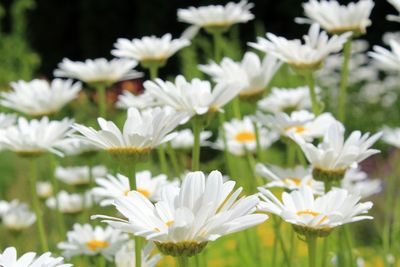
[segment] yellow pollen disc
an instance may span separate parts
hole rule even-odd
[[[301,182],[302,181],[298,178],[290,177],[289,178],[285,178],[284,181],[284,183],[289,184],[290,184],[290,182],[294,183],[296,186],[300,186]]]
[[[256,136],[253,132],[247,131],[242,131],[244,132],[240,132],[235,136],[235,140],[241,143],[247,142],[254,141],[256,140]]]
[[[284,130],[286,131],[290,131],[292,130],[296,132],[297,133],[301,133],[305,131],[305,128],[302,126],[292,126],[288,127]]]
[[[126,190],[124,193],[125,196],[127,196],[130,191],[131,190]]]
[[[151,194],[149,191],[144,189],[138,188],[137,191],[139,192],[147,198],[149,198]]]
[[[90,250],[94,251],[98,249],[99,248],[107,248],[109,246],[108,242],[100,240],[92,240],[88,242],[87,241],[86,245]]]
[[[175,222],[172,220],[168,221],[167,220],[166,225],[169,227]]]
[[[296,214],[300,216],[303,215],[310,215],[314,217],[318,216],[319,214],[320,216],[320,213],[308,210],[303,210],[305,211],[298,211]]]

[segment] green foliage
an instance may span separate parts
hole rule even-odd
[[[0,82],[0,88],[5,88],[10,81],[21,79],[28,80],[32,78],[40,63],[40,57],[29,46],[26,34],[26,29],[27,23],[25,14],[28,10],[34,8],[35,4],[34,0],[15,0],[8,11],[10,14],[10,21],[11,27],[10,32],[5,33],[1,23],[0,24],[0,67],[1,71]],[[4,21],[4,16],[6,12],[2,6],[0,6],[0,19]]]

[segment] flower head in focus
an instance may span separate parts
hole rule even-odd
[[[79,82],[74,83],[70,80],[54,79],[53,81],[49,82],[45,80],[35,79],[29,82],[21,81],[11,83],[12,91],[8,92],[2,92],[1,95],[0,105],[4,106],[31,116],[44,116],[53,114],[57,112],[70,101],[76,98],[81,89],[81,83]]]
[[[213,241],[224,235],[240,231],[264,222],[269,217],[264,214],[253,214],[259,199],[254,195],[238,199],[243,188],[232,191],[235,185],[233,181],[223,182],[223,178],[220,172],[214,171],[206,178],[202,172],[190,172],[183,180],[181,188],[163,190],[160,201],[155,204],[151,203],[143,194],[132,190],[127,196],[123,196],[116,199],[114,205],[119,212],[127,219],[122,219],[106,216],[95,216],[105,218],[105,222],[118,229],[141,236],[150,241],[154,241],[161,252],[168,255],[177,256],[183,255],[192,256],[202,251],[209,241]]]
[[[63,255],[68,258],[78,255],[100,255],[111,261],[117,252],[128,240],[128,236],[119,230],[114,229],[111,227],[102,228],[101,226],[96,226],[94,227],[88,224],[80,225],[82,224],[74,224],[72,230],[67,233],[67,240],[59,243],[58,248],[63,251]]]
[[[270,212],[279,216],[285,221],[293,225],[296,232],[303,235],[310,233],[320,236],[327,236],[334,228],[345,224],[373,218],[371,216],[365,215],[368,211],[373,206],[372,202],[359,203],[360,197],[356,195],[352,195],[346,190],[336,188],[319,197],[315,198],[311,187],[302,187],[290,193],[282,192],[282,202],[275,197],[271,192],[263,188],[259,188],[261,201],[259,205],[260,210],[266,212]]]
[[[0,255],[0,266],[9,267],[72,267],[72,264],[64,264],[62,256],[56,258],[52,257],[50,252],[47,252],[37,257],[36,258],[37,254],[34,252],[29,252],[18,258],[16,249],[13,247],[7,247]]]
[[[100,58],[92,60],[88,58],[85,62],[78,61],[74,61],[64,58],[62,62],[58,64],[58,68],[54,72],[54,76],[59,77],[73,78],[74,79],[80,80],[89,84],[103,84],[110,85],[118,81],[119,81],[137,78],[142,76],[142,74],[132,69],[138,65],[136,61],[128,59],[114,59],[110,61],[104,58]]]

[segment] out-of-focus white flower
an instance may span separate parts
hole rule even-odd
[[[398,31],[396,32],[385,32],[382,37],[382,40],[384,44],[389,45],[390,45],[390,40],[394,39],[398,44],[400,41],[400,32]]]
[[[338,52],[342,49],[343,45],[347,40],[351,33],[347,32],[340,35],[335,35],[329,38],[326,32],[322,31],[320,33],[320,26],[317,24],[313,24],[309,30],[308,35],[303,36],[304,42],[303,44],[300,39],[292,40],[288,40],[282,37],[279,37],[271,33],[266,34],[267,39],[260,37],[257,38],[257,43],[249,43],[250,46],[269,54],[273,55],[285,62],[295,69],[300,71],[307,70],[316,70],[321,68],[326,57],[330,54]]]
[[[17,122],[17,124],[6,129],[0,132],[0,146],[6,149],[13,151],[18,154],[24,156],[39,155],[43,153],[50,152],[63,157],[63,153],[56,146],[64,140],[71,131],[72,120],[66,118],[61,121],[50,121],[48,117],[44,117],[39,120],[35,119],[29,121],[21,116]]]
[[[15,124],[17,118],[16,114],[2,113],[0,113],[0,129],[4,129],[9,127]]]
[[[111,53],[115,56],[125,58],[131,58],[139,61],[144,67],[148,67],[150,63],[151,64],[156,64],[161,65],[165,64],[166,60],[173,55],[179,50],[189,45],[190,45],[190,41],[186,39],[181,38],[172,40],[171,34],[165,34],[160,38],[153,36],[147,36],[140,39],[135,39],[131,40],[120,38],[114,45],[115,49]]]
[[[96,146],[89,142],[75,137],[69,137],[63,140],[62,140],[57,144],[57,148],[61,150],[65,155],[70,156],[75,156],[79,155],[86,154],[86,155],[95,153],[99,151],[100,149]]]
[[[274,87],[269,95],[261,100],[257,102],[257,107],[263,111],[266,112],[276,113],[281,112],[291,113],[293,111],[311,108],[310,96],[308,87],[286,88],[278,88]],[[319,91],[319,89],[316,90]]]
[[[135,95],[129,91],[125,90],[122,94],[118,96],[118,100],[116,104],[116,107],[122,109],[128,109],[132,107],[141,110],[154,107],[157,106],[162,106],[157,102],[155,98],[146,91],[143,93],[139,95]]]
[[[240,91],[239,95],[243,97],[257,95],[261,95],[280,67],[282,63],[273,56],[266,56],[261,63],[259,56],[252,52],[247,52],[244,56],[242,62],[236,62],[229,58],[223,58],[220,64],[212,62],[208,65],[199,65],[200,70],[213,77],[214,81],[219,82],[227,82],[235,84],[242,84],[243,89]]]
[[[30,252],[26,253],[18,259],[17,256],[17,250],[13,247],[7,247],[0,255],[0,266],[9,267],[72,267],[72,264],[64,264],[62,256],[56,258],[52,257],[50,252],[47,252],[37,257],[35,252]]]
[[[29,82],[21,81],[11,83],[12,91],[8,92],[2,92],[1,95],[2,99],[0,101],[1,105],[32,116],[41,116],[53,114],[59,111],[64,106],[72,100],[76,98],[81,89],[81,83],[79,82],[74,83],[70,80],[54,79],[51,83],[45,80],[35,79]]]
[[[175,80],[175,83],[158,79],[154,81],[146,81],[144,84],[145,89],[162,104],[170,106],[179,111],[186,112],[193,116],[196,115],[202,115],[208,112],[214,112],[218,111],[226,104],[230,101],[237,95],[238,95],[241,89],[241,85],[236,85],[228,83],[218,83],[212,90],[210,81],[204,81],[196,78],[189,82],[181,75],[178,75]]]
[[[378,179],[369,179],[368,174],[362,171],[358,168],[351,168],[346,171],[346,173],[341,183],[341,187],[347,190],[352,194],[361,196],[363,198],[367,198],[373,195],[380,193],[382,190],[382,182]]]
[[[386,126],[383,129],[382,141],[397,148],[400,148],[400,128],[390,128]]]
[[[25,203],[20,203],[17,199],[9,203],[8,208],[4,213],[2,217],[3,225],[8,229],[14,231],[21,231],[29,227],[36,222],[36,215],[30,211],[28,207]]]
[[[374,2],[371,0],[361,0],[356,3],[352,2],[347,5],[340,5],[336,0],[319,0],[321,1],[311,0],[308,2],[303,4],[305,15],[313,22],[320,24],[323,29],[332,34],[337,34],[347,32],[351,32],[356,35],[364,34],[366,32],[366,28],[371,25],[371,21],[369,17],[374,6]],[[303,19],[296,20],[299,22],[305,21]]]
[[[229,122],[226,122],[223,124],[225,136],[227,144],[227,150],[234,155],[241,156],[246,154],[246,152],[255,152],[257,147],[256,130],[252,121],[250,117],[244,117],[243,120],[234,119]],[[266,129],[257,124],[259,135],[259,139],[260,147],[264,149],[269,147],[274,142],[279,138],[279,135],[275,132]],[[224,149],[224,143],[221,135],[213,146],[214,148],[222,150]]]
[[[260,163],[256,164],[256,173],[261,176],[268,179],[269,182],[264,186],[268,188],[278,187],[290,190],[294,190],[298,189],[303,186],[308,186],[312,188],[314,194],[322,195],[324,192],[324,184],[321,182],[313,180],[311,174],[311,170],[302,166],[297,166],[293,168],[281,168],[277,166],[266,166]]]
[[[142,76],[142,74],[132,69],[138,65],[136,61],[128,59],[114,59],[110,61],[104,58],[100,58],[92,60],[88,58],[85,62],[78,61],[74,61],[64,58],[62,62],[58,64],[58,68],[54,72],[54,76],[59,77],[73,78],[74,79],[80,80],[89,84],[96,84],[101,83],[109,85],[118,81],[119,81],[137,78]]]
[[[9,209],[10,203],[4,200],[0,200],[0,220],[2,217],[7,211]]]
[[[57,199],[53,197],[46,199],[46,205],[50,208],[54,210],[58,208],[61,213],[72,214],[78,213],[82,211],[86,208],[90,208],[92,205],[92,198],[91,194],[87,191],[84,195],[78,194],[70,194],[65,191],[61,191],[56,195]]]
[[[254,214],[255,208],[259,201],[256,195],[238,198],[243,188],[232,191],[235,185],[233,181],[224,182],[221,173],[214,171],[206,178],[202,172],[194,172],[187,174],[183,180],[181,188],[163,190],[160,201],[154,204],[140,193],[132,190],[128,195],[117,198],[114,203],[115,207],[126,219],[104,216],[94,216],[104,218],[107,223],[116,228],[145,238],[155,243],[161,252],[168,255],[177,256],[183,255],[192,256],[202,251],[209,241],[213,241],[224,235],[240,231],[264,222],[269,217],[264,214]]]
[[[75,123],[74,128],[83,135],[75,136],[85,140],[102,149],[107,150],[110,154],[123,155],[140,154],[147,153],[159,145],[172,139],[176,135],[170,132],[187,118],[187,114],[176,111],[169,107],[157,108],[140,111],[134,108],[130,108],[122,131],[111,121],[107,121],[102,118],[98,118],[98,122],[100,126],[101,130],[96,130],[91,127],[88,127]]]
[[[135,242],[131,240],[126,244],[116,253],[114,262],[115,260],[116,267],[131,267],[135,266]],[[158,263],[161,258],[161,254],[151,254],[155,246],[153,242],[148,242],[143,248],[141,252],[142,262],[142,267],[154,267]]]
[[[224,31],[230,28],[231,25],[239,23],[244,23],[254,19],[254,15],[249,10],[254,6],[252,3],[248,3],[247,0],[243,0],[238,3],[229,2],[225,6],[219,5],[213,5],[197,7],[190,7],[186,9],[178,9],[178,20],[185,23],[192,24],[196,31],[200,28],[204,28],[210,31]]]
[[[320,180],[315,175],[315,171],[331,173],[338,173],[342,178],[346,170],[353,165],[362,161],[370,156],[379,152],[379,150],[369,148],[380,138],[382,133],[377,133],[371,136],[369,133],[362,135],[360,131],[355,131],[351,133],[349,137],[345,140],[344,133],[344,129],[342,124],[338,122],[332,122],[324,136],[322,142],[316,146],[311,143],[306,141],[302,138],[294,137],[295,141],[299,144],[309,162],[312,164],[314,179]]]
[[[396,9],[399,14],[400,12],[400,1],[398,0],[387,0],[388,2],[389,3]],[[386,16],[387,20],[391,21],[400,22],[400,15],[388,15]]]
[[[51,183],[47,181],[38,181],[36,184],[36,188],[37,194],[40,198],[45,199],[46,199],[52,196],[53,194],[53,187]]]
[[[269,190],[259,187],[261,201],[259,205],[260,210],[266,212],[270,212],[279,216],[285,221],[293,225],[296,231],[301,234],[313,233],[322,236],[326,236],[336,227],[345,224],[367,219],[372,219],[373,217],[365,215],[368,211],[373,206],[372,202],[359,203],[360,197],[356,195],[351,195],[347,190],[335,188],[322,196],[314,198],[313,192],[310,187],[303,187],[290,193],[282,192],[282,202],[277,199]]]
[[[107,260],[111,261],[117,252],[128,240],[128,236],[120,231],[111,227],[102,228],[101,226],[92,227],[91,225],[87,224],[82,225],[78,224],[74,224],[73,229],[67,233],[67,240],[59,243],[58,247],[66,258],[70,258],[77,255],[91,255],[89,256],[99,255],[104,256]]]
[[[374,46],[373,48],[374,52],[369,52],[368,55],[373,58],[380,63],[380,67],[384,68],[385,70],[389,70],[398,72],[400,69],[400,42],[395,41],[397,40],[392,39],[389,43],[390,43],[391,51],[387,49],[380,46]]]
[[[189,129],[182,129],[184,130],[176,131],[177,135],[170,141],[172,148],[177,149],[182,149],[187,150],[192,148],[194,143],[194,137],[192,131]],[[200,134],[200,145],[204,146],[205,144],[206,146],[206,140],[212,136],[212,132],[208,131],[202,131]]]
[[[318,116],[316,116],[312,113],[306,110],[300,110],[298,111],[293,111],[290,115],[282,112],[274,113],[276,114],[266,115],[260,112],[257,113],[256,117],[257,121],[266,126],[269,127],[284,137],[291,137],[296,136],[301,138],[305,140],[312,140],[319,137],[322,137],[328,129],[329,125],[337,120],[329,113],[324,113]]]
[[[115,199],[122,196],[126,196],[131,190],[129,178],[121,174],[116,174],[116,176],[109,174],[104,178],[97,178],[95,183],[99,186],[92,189],[93,194],[101,199],[100,206],[112,205]],[[173,185],[173,183],[169,182],[165,174],[161,174],[153,177],[150,171],[142,171],[136,173],[136,183],[137,191],[146,197],[153,201],[158,201],[160,198],[160,193],[162,188],[168,185]]]
[[[56,178],[65,183],[69,185],[82,185],[89,184],[92,176],[93,180],[98,177],[102,177],[106,176],[107,172],[107,168],[101,165],[95,166],[91,168],[87,166],[81,166],[67,167],[57,166],[55,173]]]

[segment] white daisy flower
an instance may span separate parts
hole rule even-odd
[[[15,124],[17,118],[16,114],[2,113],[0,113],[0,129],[4,129],[9,127]]]
[[[373,51],[368,53],[369,56],[374,59],[379,63],[379,67],[383,68],[385,70],[394,71],[398,72],[400,69],[400,42],[399,42],[394,39],[389,40],[391,51],[387,49],[380,46],[373,46]]]
[[[258,122],[270,128],[278,133],[284,137],[288,137],[292,138],[294,135],[303,139],[311,141],[316,138],[322,137],[328,129],[329,126],[337,120],[329,113],[324,113],[318,116],[306,110],[300,110],[298,111],[293,111],[290,115],[282,112],[274,113],[276,114],[266,115],[260,112],[257,112],[256,118]]]
[[[132,69],[137,66],[137,61],[126,59],[114,59],[110,61],[104,58],[100,58],[92,60],[88,58],[85,62],[78,61],[74,61],[64,58],[62,62],[58,64],[58,68],[54,72],[54,76],[59,77],[73,78],[74,79],[80,80],[89,84],[94,84],[103,83],[109,85],[118,81],[119,81],[137,78],[142,76],[142,74]]]
[[[274,87],[269,95],[261,100],[257,102],[257,107],[261,110],[265,112],[269,112],[274,113],[283,112],[290,113],[297,110],[306,109],[310,109],[311,105],[309,91],[309,87],[285,88],[280,88]],[[319,92],[319,88],[316,88],[316,91]]]
[[[53,187],[51,183],[47,181],[38,181],[36,184],[36,189],[38,197],[42,199],[46,199],[52,196],[53,196]]]
[[[127,196],[123,196],[116,199],[114,205],[119,212],[124,216],[127,220],[106,216],[96,216],[106,219],[105,222],[116,228],[145,238],[155,243],[161,252],[168,255],[177,256],[183,255],[192,256],[202,251],[209,241],[213,241],[224,235],[240,231],[264,222],[269,217],[264,214],[254,214],[255,208],[259,201],[255,195],[237,199],[242,191],[242,187],[232,192],[235,185],[234,181],[223,182],[222,173],[214,171],[206,178],[202,172],[191,172],[183,180],[181,188],[163,190],[160,201],[154,204],[140,193],[132,190]]]
[[[227,82],[237,84],[237,83],[242,84],[242,89],[239,94],[240,96],[245,97],[257,96],[262,94],[280,67],[282,63],[273,56],[266,56],[261,63],[259,56],[252,52],[246,52],[241,62],[236,62],[229,58],[223,58],[220,64],[212,62],[208,65],[200,65],[199,69],[213,78],[215,82]]]
[[[37,257],[35,252],[30,252],[26,253],[18,259],[17,256],[17,250],[13,247],[7,247],[0,255],[0,266],[9,267],[72,267],[72,264],[64,264],[62,256],[56,258],[52,257],[50,252],[47,252]]]
[[[268,188],[278,187],[290,190],[291,191],[296,190],[303,186],[308,186],[312,188],[314,194],[322,195],[324,192],[324,184],[321,182],[313,180],[311,174],[311,170],[300,165],[293,168],[281,168],[277,166],[267,166],[257,162],[255,169],[257,174],[269,180],[269,182],[264,186]]]
[[[358,168],[350,168],[346,173],[341,183],[341,187],[349,191],[350,193],[361,196],[363,198],[367,198],[373,195],[380,193],[382,190],[382,184],[381,180],[377,179],[369,179],[368,174],[362,171]]]
[[[260,210],[266,212],[270,212],[279,216],[285,221],[293,225],[294,229],[299,233],[305,235],[308,233],[313,233],[319,236],[327,236],[334,228],[345,224],[367,219],[373,219],[373,217],[365,215],[368,211],[373,206],[372,202],[359,203],[360,197],[356,195],[352,195],[346,190],[336,188],[319,197],[314,198],[313,192],[310,187],[303,187],[290,193],[282,192],[282,202],[277,199],[269,190],[259,187],[261,201],[259,205]]]
[[[107,150],[110,154],[123,155],[140,154],[147,153],[159,145],[172,139],[175,134],[170,134],[179,124],[187,118],[187,115],[181,112],[178,112],[168,107],[157,108],[140,111],[134,108],[130,108],[122,131],[111,121],[107,121],[102,118],[98,118],[98,122],[100,126],[101,130],[96,130],[92,128],[77,124],[72,126],[83,135],[78,137],[85,140],[102,149]]]
[[[197,7],[190,7],[186,9],[178,9],[178,20],[192,25],[197,28],[204,28],[211,31],[214,30],[218,30],[223,31],[228,29],[234,24],[240,23],[244,23],[254,19],[254,15],[249,10],[254,6],[252,3],[248,3],[247,0],[243,0],[237,3],[229,2],[225,6],[219,5],[213,5]]]
[[[320,24],[323,29],[332,34],[337,34],[347,32],[352,32],[356,35],[364,34],[366,32],[366,28],[371,25],[371,21],[369,17],[374,6],[374,2],[371,0],[361,0],[356,3],[352,2],[347,5],[340,5],[336,0],[319,0],[321,1],[311,0],[308,2],[303,4],[305,15],[313,22]],[[299,19],[300,23],[303,20]]]
[[[347,32],[340,35],[334,35],[330,39],[325,31],[320,31],[320,26],[317,24],[312,24],[307,35],[303,36],[304,42],[303,44],[300,39],[288,40],[282,37],[279,37],[271,33],[266,34],[267,39],[259,37],[257,39],[257,43],[249,43],[250,46],[264,52],[272,55],[280,59],[288,64],[296,70],[316,70],[321,68],[326,57],[330,54],[338,52],[342,49],[343,45],[347,40],[351,33]]]
[[[112,205],[115,199],[122,196],[125,196],[131,191],[129,178],[119,173],[115,175],[108,174],[105,178],[96,178],[96,184],[99,186],[92,189],[93,195],[98,197],[101,199],[100,204],[102,206]],[[169,182],[165,174],[161,174],[153,177],[150,171],[142,171],[136,173],[136,181],[137,191],[139,192],[152,201],[158,201],[160,198],[160,190],[165,186],[169,185],[173,185],[173,183]]]
[[[79,166],[67,167],[57,166],[55,170],[55,177],[61,181],[69,185],[79,186],[80,185],[85,185],[90,183],[90,178],[92,177],[94,179],[98,177],[105,177],[107,174],[107,167],[100,165],[99,166],[95,166],[91,168],[87,166]]]
[[[238,156],[242,156],[246,154],[246,152],[255,152],[257,147],[256,133],[254,125],[250,117],[246,116],[242,120],[234,119],[229,122],[224,122],[223,126],[227,144],[227,150],[231,153]],[[277,140],[279,136],[276,132],[270,131],[257,125],[259,133],[259,140],[261,148],[265,149],[271,146],[271,144]],[[222,150],[224,149],[224,143],[221,135],[213,146],[214,148]]]
[[[50,82],[45,80],[35,79],[29,82],[21,81],[11,83],[12,91],[8,92],[3,92],[0,94],[2,99],[0,101],[1,105],[32,116],[41,116],[53,114],[57,112],[68,103],[77,97],[81,89],[81,83],[79,82],[74,83],[70,80],[55,79]]]
[[[21,231],[28,228],[36,222],[36,217],[35,213],[31,212],[26,203],[21,203],[17,200],[13,200],[15,201],[10,202],[7,209],[4,213],[2,217],[3,224],[6,229],[14,231]]]
[[[57,148],[59,148],[66,156],[89,155],[94,154],[100,150],[98,147],[87,141],[80,138],[72,137],[68,137],[57,144]]]
[[[0,200],[0,220],[5,213],[6,213],[9,208],[10,204],[9,202],[4,200]]]
[[[194,138],[193,133],[191,129],[182,129],[184,130],[176,131],[177,135],[170,141],[172,148],[177,149],[187,150],[192,149],[194,142]],[[206,140],[212,136],[212,132],[208,131],[202,131],[200,134],[200,143],[201,147],[206,145]]]
[[[114,56],[118,57],[127,58],[131,58],[139,61],[145,68],[152,64],[157,64],[159,67],[165,64],[167,59],[173,55],[179,50],[185,47],[190,45],[190,41],[186,39],[180,38],[176,39],[172,39],[171,34],[166,34],[161,37],[151,36],[142,37],[141,39],[135,39],[131,40],[120,38],[114,45],[115,49],[111,52]]]
[[[313,144],[306,141],[302,138],[298,138],[297,136],[293,136],[294,140],[299,144],[309,162],[310,162],[313,168],[313,177],[317,180],[341,180],[343,177],[347,169],[353,165],[362,161],[370,156],[379,152],[379,150],[369,148],[380,138],[381,133],[377,133],[371,136],[369,133],[362,135],[360,131],[355,131],[351,133],[349,137],[345,141],[344,133],[344,129],[341,123],[335,122],[330,125],[323,138],[323,142],[316,146]],[[320,178],[326,176],[326,179]]]
[[[116,267],[130,267],[135,266],[135,242],[131,240],[126,244],[116,253],[114,262],[115,262]],[[148,242],[143,248],[141,252],[142,262],[142,267],[154,267],[158,263],[161,258],[161,254],[151,254],[155,246],[153,242]]]
[[[55,210],[57,208],[61,213],[70,214],[75,214],[80,212],[87,208],[90,208],[92,205],[92,197],[88,190],[84,195],[80,194],[74,194],[76,193],[70,194],[65,191],[61,191],[54,197],[48,198],[46,201],[46,205],[51,209]]]
[[[398,12],[399,14],[400,12],[400,1],[398,0],[387,0],[387,2],[391,4]],[[396,22],[400,22],[400,15],[388,15],[386,16],[387,20]]]
[[[146,91],[139,95],[135,95],[129,91],[125,90],[122,94],[118,96],[118,100],[116,104],[116,107],[122,109],[128,109],[132,107],[141,110],[158,106],[162,106],[157,102],[155,98]]]
[[[241,86],[227,83],[219,83],[212,89],[210,82],[197,79],[197,78],[189,82],[181,75],[180,75],[175,78],[175,83],[158,79],[154,81],[146,81],[144,84],[145,89],[162,104],[170,106],[179,111],[187,112],[191,115],[202,115],[208,112],[213,112],[218,111],[241,91]]]
[[[382,141],[383,141],[388,144],[397,148],[400,148],[400,128],[390,128],[386,126],[383,129]]]
[[[59,243],[58,248],[63,251],[62,254],[67,258],[79,255],[91,255],[89,256],[99,255],[104,256],[107,260],[111,261],[117,252],[128,240],[128,236],[120,231],[111,227],[102,228],[101,226],[92,227],[91,225],[87,224],[82,225],[78,224],[73,224],[73,230],[67,232],[67,240]]]
[[[6,149],[13,151],[22,156],[33,156],[48,152],[54,153],[59,156],[63,156],[63,154],[57,147],[58,144],[64,140],[71,131],[72,120],[66,118],[61,121],[50,121],[48,117],[44,117],[39,120],[35,119],[29,121],[21,116],[17,122],[17,124],[1,131],[0,134],[0,146]]]

